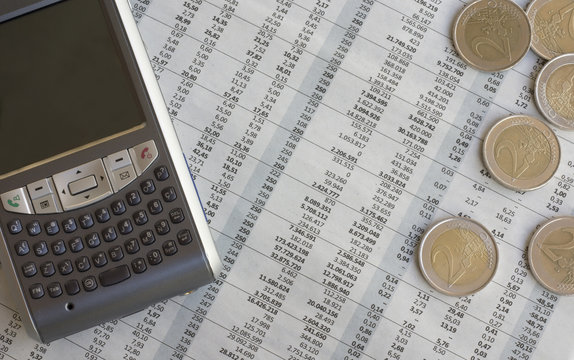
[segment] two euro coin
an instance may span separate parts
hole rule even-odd
[[[554,58],[547,63],[542,69],[537,77],[535,88],[535,98],[537,106],[546,119],[560,129],[574,131],[574,54],[565,54]]]
[[[499,256],[497,246],[490,232],[479,223],[473,220],[457,217],[452,217],[441,221],[430,227],[423,236],[419,246],[418,259],[420,270],[424,277],[431,286],[442,293],[453,296],[465,296],[477,292],[490,282],[496,271]]]
[[[520,61],[526,54],[530,48],[532,35],[531,25],[523,9],[511,0],[478,0],[469,4],[462,9],[455,20],[452,30],[452,35],[455,47],[459,55],[466,63],[479,70],[492,72],[505,70],[510,68]]]
[[[574,294],[574,217],[570,216],[564,216],[551,219],[544,223],[536,230],[531,239],[528,251],[528,256],[530,268],[532,273],[539,283],[549,290],[560,295],[570,295]]]
[[[561,152],[558,139],[553,131],[542,121],[534,117],[523,115],[515,115],[503,119],[497,123],[488,131],[483,144],[483,162],[492,176],[503,185],[511,189],[519,191],[527,191],[539,188],[546,184],[555,173],[559,165]]]
[[[571,0],[533,0],[529,5],[526,12],[532,27],[533,34],[531,47],[538,55],[547,60],[549,60],[560,55],[574,52],[574,26],[572,22],[574,21],[574,2]]]

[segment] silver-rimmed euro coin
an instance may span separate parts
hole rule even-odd
[[[498,261],[498,249],[493,237],[487,229],[478,222],[466,218],[452,217],[441,221],[431,226],[424,234],[419,245],[418,256],[419,267],[423,276],[432,287],[444,294],[454,296],[465,296],[477,292],[486,286],[491,280],[496,272]]]
[[[535,86],[535,97],[538,108],[547,120],[561,129],[565,130],[574,131],[574,54],[566,54],[554,58],[547,63],[538,74]]]
[[[482,152],[484,164],[490,173],[499,183],[513,190],[524,191],[534,190],[543,186],[552,178],[558,168],[561,154],[558,139],[552,129],[539,119],[524,115],[515,115],[503,119],[496,123],[488,132],[484,140]]]
[[[571,0],[533,0],[529,5],[526,12],[532,27],[532,42],[531,46],[534,51],[543,58],[548,60],[560,55],[574,52],[574,2]]]
[[[465,6],[457,16],[452,29],[452,36],[455,48],[462,59],[476,69],[484,71],[502,71],[510,68],[520,61],[530,49],[532,33],[530,23],[523,9],[511,0],[477,0]]]
[[[551,219],[542,224],[534,233],[531,239],[528,250],[528,256],[530,268],[532,273],[539,283],[547,289],[557,294],[566,295],[570,295],[574,294],[574,217],[570,216],[564,216]]]

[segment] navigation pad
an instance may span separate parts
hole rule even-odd
[[[6,211],[27,214],[42,214],[59,213],[80,208],[99,201],[119,191],[135,180],[139,176],[158,158],[158,152],[154,141],[150,140],[135,146],[66,170],[47,178],[36,181],[24,187],[6,192],[0,195],[1,202]]]

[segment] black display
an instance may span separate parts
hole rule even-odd
[[[98,1],[68,0],[1,24],[0,29],[0,100],[0,175],[8,173],[68,151],[73,150],[109,136],[134,128],[144,122],[131,81],[118,54],[119,49],[113,41]],[[77,14],[83,15],[80,19]]]

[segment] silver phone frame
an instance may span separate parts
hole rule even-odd
[[[194,218],[206,220],[205,214],[194,182],[188,167],[178,138],[148,56],[146,49],[131,11],[129,0],[97,0],[104,2],[106,7],[114,4],[135,60],[144,89],[148,96],[175,170],[187,203]],[[16,276],[17,270],[11,260],[7,242],[3,240],[0,244],[0,270],[6,278],[11,287],[19,289],[15,299],[27,314],[22,319],[31,336],[38,340],[44,342],[39,333],[22,289]],[[201,246],[210,266],[213,277],[217,278],[223,266],[211,234],[207,221],[193,221],[201,240]],[[19,3],[29,3],[4,16],[0,16],[0,21],[18,16],[23,16],[27,13],[58,2],[63,0],[20,0]],[[5,174],[0,181],[9,180],[12,175],[34,167],[34,165]],[[55,158],[64,157],[84,148],[74,149],[41,162],[42,163],[49,162]],[[0,227],[0,237],[7,239],[2,231]],[[109,138],[101,139],[98,143],[105,142]],[[2,268],[10,266],[10,270]]]

